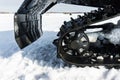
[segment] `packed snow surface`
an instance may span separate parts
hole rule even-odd
[[[75,15],[61,14],[47,14],[43,15],[43,29],[44,33],[42,37],[40,38],[35,42],[29,46],[23,49],[19,49],[19,48],[16,43],[14,38],[13,23],[13,14],[9,14],[8,16],[2,14],[0,16],[0,80],[120,80],[120,70],[112,68],[113,69],[106,69],[105,67],[101,66],[100,65],[99,69],[94,67],[87,67],[87,66],[83,68],[81,67],[69,66],[60,59],[56,58],[56,48],[52,43],[52,41],[56,38],[57,31],[59,31],[59,27],[62,25],[64,20],[66,20],[68,21],[71,16],[74,18],[76,17],[76,13]],[[119,31],[115,34],[120,35],[119,32]],[[11,23],[8,21],[10,18]],[[112,20],[115,21],[116,19]],[[1,16],[5,16],[3,17],[1,17]]]

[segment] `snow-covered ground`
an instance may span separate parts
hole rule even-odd
[[[0,14],[0,80],[120,80],[120,70],[112,68],[113,69],[107,69],[102,66],[99,67],[99,70],[98,68],[90,67],[80,68],[82,67],[76,67],[74,66],[70,67],[60,59],[56,58],[56,48],[52,43],[52,42],[56,37],[57,32],[62,24],[64,20],[69,20],[71,16],[75,18],[77,14],[72,15],[64,14],[47,14],[43,15],[43,28],[44,32],[43,36],[31,45],[21,50],[17,45],[14,38],[13,23],[13,14]],[[114,21],[115,23],[117,19],[112,19],[114,20],[109,20],[113,22]],[[120,19],[120,17],[117,18]]]

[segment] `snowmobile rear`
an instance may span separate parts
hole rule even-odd
[[[109,39],[102,35],[99,35],[95,41],[96,42],[91,42],[89,36],[90,33],[87,33],[86,30],[89,29],[101,28],[103,29],[99,32],[103,34],[107,34],[109,33],[114,29],[119,29],[120,27],[120,22],[119,20],[117,24],[109,23],[107,23],[99,25],[92,25],[92,24],[103,21],[103,20],[107,20],[109,19],[120,15],[120,4],[119,6],[120,0],[25,0],[15,15],[14,20],[15,18],[15,37],[16,41],[20,47],[21,48],[23,48],[27,46],[35,41],[42,36],[43,32],[42,31],[42,14],[43,14],[55,5],[55,4],[60,3],[79,5],[87,6],[98,7],[98,10],[93,10],[90,12],[85,12],[83,16],[79,15],[78,14],[78,18],[75,19],[71,18],[71,21],[66,22],[65,20],[64,24],[61,27],[59,32],[58,33],[58,39],[54,40],[53,43],[57,48],[57,57],[60,58],[66,62],[72,64],[79,66],[93,66],[97,65],[114,66],[120,66],[120,43],[115,44],[110,41]]]

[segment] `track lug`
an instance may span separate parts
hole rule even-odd
[[[56,47],[58,44],[58,40],[60,39],[55,39],[53,42],[53,43]]]

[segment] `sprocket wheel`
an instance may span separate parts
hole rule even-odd
[[[89,39],[87,35],[82,31],[72,31],[70,32],[65,35],[64,36],[61,41],[61,48],[62,52],[63,52],[70,55],[77,56],[83,56],[86,51],[87,53],[87,51],[89,48]]]

